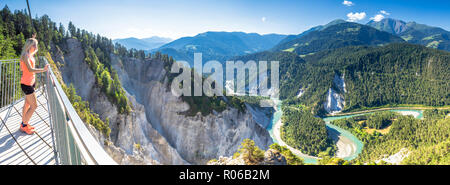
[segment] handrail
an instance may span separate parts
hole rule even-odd
[[[6,108],[15,101],[21,98],[19,82],[21,80],[16,77],[20,77],[20,72],[18,64],[19,64],[19,60],[17,59],[11,59],[7,60],[0,60],[0,111],[1,111]]]
[[[52,137],[54,141],[53,146],[55,153],[56,164],[69,165],[80,165],[84,164],[91,165],[116,165],[117,163],[110,157],[91,133],[79,116],[61,86],[50,67],[48,72],[40,74],[38,79],[44,78],[42,84],[36,84],[42,88],[46,95],[50,126],[52,129]],[[0,60],[0,110],[2,110],[15,102],[23,98],[20,93],[19,87],[20,76],[19,63],[19,59],[11,59],[9,60]],[[48,64],[46,57],[37,57],[39,64]],[[37,80],[35,82],[41,82]]]
[[[80,164],[84,163],[89,165],[93,164],[106,165],[113,165],[117,164],[105,151],[102,147],[97,141],[91,134],[86,126],[77,113],[75,109],[64,92],[62,88],[50,67],[47,73],[47,89],[49,96],[55,91],[57,96],[57,102],[50,102],[53,103],[60,103],[61,107],[65,110],[64,113],[67,119],[50,119],[54,123],[55,131],[56,132],[62,131],[57,129],[58,121],[62,121],[66,123],[68,127],[64,128],[69,134],[65,137],[73,137],[67,140],[73,141],[76,146],[75,151],[69,151],[65,154],[66,150],[58,150],[59,155],[67,155],[65,156],[59,156],[62,157],[68,157],[66,156],[75,154],[75,156],[71,156],[72,159],[77,157],[81,157],[83,161],[75,160],[75,164]],[[64,148],[69,150],[72,148],[69,146],[60,146],[60,149]],[[39,57],[47,64],[49,62],[43,57]],[[51,101],[50,97],[48,101]]]

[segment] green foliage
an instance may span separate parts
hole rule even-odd
[[[367,116],[363,115],[361,116],[357,116],[349,118],[344,119],[340,119],[332,121],[332,124],[344,129],[349,130],[353,128],[361,129],[364,127],[356,122],[363,120],[367,120]]]
[[[128,100],[126,97],[125,92],[122,88],[122,86],[116,72],[112,69],[106,68],[104,64],[99,61],[99,58],[105,58],[103,53],[98,47],[95,52],[92,47],[86,45],[85,52],[85,56],[86,56],[85,60],[88,64],[95,75],[96,82],[99,87],[103,93],[105,93],[111,102],[118,106],[119,113],[128,113],[131,111],[131,107],[129,105]],[[110,69],[113,72],[111,77]]]
[[[450,84],[449,66],[446,61],[450,61],[450,53],[417,45],[402,43],[400,44],[391,44],[380,47],[354,46],[330,50],[321,51],[301,58],[290,52],[263,52],[237,58],[244,60],[264,60],[269,61],[277,59],[280,63],[280,98],[284,100],[283,104],[290,105],[304,104],[312,109],[313,113],[321,115],[325,114],[323,104],[326,100],[328,90],[332,88],[339,92],[338,88],[333,83],[335,76],[344,76],[346,87],[344,111],[353,111],[386,105],[417,104],[432,106],[446,106],[450,100],[448,88]],[[298,89],[304,89],[303,95],[297,99]]]
[[[244,139],[240,146],[240,147],[238,150],[239,155],[242,156],[242,157],[246,163],[247,164],[258,164],[264,160],[264,151],[259,148],[260,147],[255,146],[255,142],[253,140],[249,139]]]
[[[413,151],[407,158],[402,161],[402,164],[409,165],[449,165],[450,163],[450,139],[447,139],[447,141],[442,142],[435,145],[420,147],[416,150]]]
[[[389,43],[396,42],[404,42],[404,40],[399,37],[393,35],[386,32],[380,31],[372,27],[355,23],[348,22],[344,22],[344,23],[332,25],[324,29],[312,31],[306,34],[301,37],[278,45],[274,47],[274,51],[281,51],[283,50],[292,51],[300,55],[303,55],[320,51],[328,49],[332,49],[339,48],[347,46],[368,45],[376,45]]]
[[[445,110],[431,109],[426,109],[428,110],[424,110],[423,114],[424,118],[429,119],[442,119],[446,117],[450,112],[450,110],[447,110],[443,109]]]
[[[244,140],[241,144],[239,150],[238,148],[238,152],[235,152],[232,158],[235,159],[239,157],[243,158],[246,164],[260,164],[264,159],[264,151],[260,149],[256,146],[255,145],[254,141],[250,139],[244,139]],[[278,145],[279,144],[275,143],[271,145],[270,144],[270,149],[276,150],[276,151],[280,152],[281,155],[285,157],[288,165],[304,165],[303,159],[298,157],[290,151],[287,147]],[[208,162],[208,163],[217,161],[217,159],[213,159]]]
[[[296,97],[298,93],[298,90],[302,87],[300,82],[304,81],[300,81],[303,76],[301,75],[305,73],[306,67],[305,61],[296,54],[287,52],[262,52],[258,53],[242,56],[237,57],[232,60],[238,60],[247,61],[251,60],[258,61],[279,61],[280,87],[280,98],[285,99],[288,97]],[[268,63],[268,71],[270,74],[270,63]],[[270,78],[267,80],[270,81]],[[270,77],[270,75],[267,76]]]
[[[286,36],[275,34],[261,35],[253,33],[249,34],[241,32],[205,32],[192,37],[179,39],[169,43],[159,48],[158,50],[174,57],[178,60],[182,60],[186,61],[192,65],[194,53],[202,53],[202,61],[206,61],[215,60],[224,63],[228,59],[233,56],[245,55],[248,51],[260,51],[267,50],[275,45]]]
[[[277,143],[273,143],[273,144],[269,146],[272,149],[279,151],[286,159],[288,165],[304,165],[304,163],[303,159],[299,157],[294,154],[285,146],[281,146]]]
[[[318,159],[318,165],[348,165],[352,164],[350,162],[343,159],[342,158],[332,157],[331,152],[330,154],[331,148],[326,149],[328,150],[319,153],[318,156],[321,159]]]
[[[428,164],[443,162],[444,158],[448,163],[448,154],[446,154],[442,151],[446,151],[444,142],[449,142],[450,128],[450,119],[446,118],[440,119],[432,119],[426,118],[422,120],[413,118],[412,116],[406,116],[396,115],[392,118],[396,118],[391,123],[391,127],[388,133],[384,135],[379,134],[376,132],[373,134],[369,134],[361,130],[361,126],[357,123],[361,119],[349,118],[334,121],[331,123],[350,131],[359,139],[364,142],[364,146],[362,152],[355,161],[359,161],[359,163],[364,163],[381,159],[385,155],[392,155],[398,152],[403,148],[406,148],[412,152],[412,156],[406,163],[410,164],[415,163],[419,163],[421,164],[427,161]],[[372,119],[376,120],[380,120],[388,114],[374,114],[367,117],[367,121]],[[424,158],[420,158],[419,156],[428,156]]]
[[[200,96],[182,96],[183,101],[189,104],[190,109],[184,113],[185,115],[192,116],[196,115],[199,112],[204,116],[211,114],[213,110],[218,111],[216,112],[221,112],[226,109],[227,105],[223,99],[222,97],[212,96],[214,97]]]
[[[322,155],[321,157],[322,158],[318,160],[318,165],[350,165],[351,163],[343,159],[339,158],[338,158],[327,156]]]
[[[392,120],[390,120],[395,118],[396,114],[391,112],[380,112],[378,113],[374,113],[371,115],[365,115],[357,116],[349,118],[336,120],[332,121],[332,124],[344,129],[351,131],[353,135],[354,135],[364,143],[368,143],[370,141],[375,139],[380,136],[381,136],[381,134],[377,132],[370,134],[364,131],[363,129],[366,125],[370,128],[374,128],[378,125],[382,125],[384,119],[383,118],[392,116],[392,118],[385,120],[386,126],[390,125]],[[358,121],[364,121],[363,124],[359,124]],[[370,122],[371,127],[369,127],[368,122]]]
[[[211,160],[207,162],[207,164],[217,162],[219,161],[216,159],[211,159]]]
[[[107,96],[110,101],[118,107],[119,113],[129,113],[131,110],[129,103],[116,72],[111,67],[109,55],[111,54],[113,45],[109,41],[105,41],[104,38],[97,35],[97,37],[86,33],[83,29],[82,34],[82,39],[81,41],[85,51],[85,60],[88,64],[95,75],[96,82],[99,87],[103,93]],[[97,46],[94,51],[93,47]]]
[[[186,96],[182,95],[181,97],[183,101],[189,104],[190,109],[183,113],[188,116],[195,116],[199,112],[204,116],[211,114],[214,111],[221,112],[227,109],[227,107],[231,107],[236,109],[240,112],[244,112],[246,108],[244,103],[246,102],[239,97],[235,96],[214,96],[210,97],[203,94],[202,96],[194,96],[194,88],[191,88],[191,96]],[[160,60],[164,63],[164,69],[167,71],[171,71],[170,69],[175,61],[174,61],[172,57],[168,57],[167,55],[156,52],[154,56],[155,59]],[[170,85],[171,85],[174,78],[181,73],[169,73],[167,77],[168,79],[168,85],[167,89],[170,89]],[[195,87],[197,82],[192,80],[191,83],[186,85],[191,85],[191,87]],[[193,75],[200,75],[194,71],[191,72],[192,79],[196,78]],[[206,81],[204,77],[202,77],[202,81]],[[201,88],[203,84],[199,84]],[[249,99],[250,101],[255,99]]]
[[[84,123],[92,125],[98,130],[100,131],[108,137],[109,137],[111,131],[109,127],[109,120],[107,117],[105,121],[102,121],[99,117],[99,115],[90,110],[88,101],[83,101],[80,96],[77,95],[74,87],[71,83],[69,87],[67,87],[64,85],[62,86],[65,93],[77,112],[77,113],[83,121]]]
[[[8,59],[17,58],[18,55],[14,47],[19,42],[15,42],[12,40],[7,35],[5,38],[4,34],[5,30],[2,24],[0,24],[0,59]]]
[[[421,46],[402,44],[395,44],[380,48],[376,48],[372,51],[365,51],[354,55],[363,54],[357,57],[348,60],[361,60],[358,62],[350,65],[345,68],[347,81],[348,91],[349,92],[346,96],[346,109],[349,110],[365,107],[379,106],[386,104],[421,104],[433,106],[442,106],[450,102],[448,91],[445,87],[449,87],[450,76],[446,75],[450,69],[446,61],[450,61],[450,53],[426,48]]]
[[[39,51],[38,55],[42,55],[51,49],[51,45],[64,45],[64,39],[68,38],[69,34],[65,34],[65,29],[62,24],[57,27],[55,22],[52,22],[50,18],[46,15],[33,20],[34,27],[32,27],[28,15],[23,11],[16,11],[12,14],[6,5],[0,12],[2,16],[0,20],[0,59],[9,59],[18,58],[22,49],[26,38],[30,38],[33,32],[38,34],[36,38],[39,42]],[[82,44],[86,56],[85,60],[96,75],[96,81],[102,90],[113,103],[117,105],[120,113],[127,113],[131,111],[127,98],[118,79],[116,74],[111,75],[112,71],[111,67],[110,56],[114,51],[114,45],[110,39],[89,33],[85,30],[77,29],[70,21],[68,30],[70,34],[70,37],[78,39]],[[119,49],[122,49],[120,44],[115,46]]]
[[[283,114],[282,121],[284,124],[281,129],[281,137],[288,145],[298,149],[304,153],[310,155],[316,155],[323,151],[327,150],[328,147],[333,148],[328,152],[333,155],[335,151],[335,147],[331,139],[328,138],[327,130],[325,123],[322,119],[316,117],[307,109],[302,109],[283,107]]]
[[[434,48],[443,50],[450,51],[450,32],[447,31],[441,28],[429,26],[423,24],[419,24],[415,22],[410,22],[406,23],[398,20],[388,19],[386,24],[385,20],[378,22],[371,21],[373,22],[367,24],[380,30],[389,31],[387,32],[396,33],[394,32],[396,25],[398,28],[398,24],[403,24],[405,28],[402,32],[398,33],[397,34],[410,43],[418,44],[426,46],[434,47]]]
[[[90,66],[96,75],[96,81],[102,90],[113,103],[119,106],[119,113],[128,113],[131,109],[116,73],[110,67],[110,56],[115,50],[111,40],[105,37],[98,35],[94,35],[84,30],[77,29],[70,21],[67,34],[62,24],[57,27],[55,22],[52,22],[47,15],[32,20],[34,27],[32,27],[30,20],[25,11],[17,10],[12,13],[6,5],[0,12],[0,59],[10,59],[17,58],[20,54],[26,38],[30,38],[33,33],[37,33],[36,39],[39,41],[39,50],[38,55],[42,55],[47,54],[51,47],[64,48],[65,43],[65,39],[71,37],[80,40],[85,51],[86,61]],[[108,123],[102,121],[92,112],[89,109],[88,103],[83,101],[77,96],[72,96],[71,101],[74,101],[74,106],[82,118],[87,123],[92,124],[96,128],[109,136],[109,131]],[[116,49],[123,49],[122,45],[116,45]],[[64,88],[68,90],[74,94],[74,89]],[[96,48],[94,51],[92,48]]]
[[[390,125],[397,114],[393,112],[389,111],[384,111],[382,112],[378,112],[371,114],[366,122],[366,123],[369,128],[382,129]]]
[[[139,143],[135,143],[134,146],[137,150],[141,150],[142,148],[142,147]]]
[[[20,55],[23,46],[26,39],[31,37],[33,33],[38,33],[36,38],[39,42],[39,50],[38,54],[41,55],[50,49],[51,43],[55,44],[60,43],[64,35],[65,34],[57,31],[61,29],[61,24],[59,29],[53,21],[46,15],[40,17],[32,20],[34,27],[32,27],[30,19],[25,11],[21,10],[17,10],[12,13],[6,5],[0,12],[1,17],[0,22],[0,44],[0,55],[8,59],[15,58]],[[12,55],[13,52],[16,55]]]

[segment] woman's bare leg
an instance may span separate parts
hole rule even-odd
[[[24,123],[28,124],[29,120],[31,119],[32,115],[35,111],[37,109],[37,105],[35,93],[31,93],[33,94],[26,95],[25,98],[25,102],[30,106],[28,110],[23,114],[23,118],[22,119]]]
[[[25,123],[24,120],[24,116],[23,115],[25,115],[28,110],[29,110],[30,106],[27,102],[25,98],[25,102],[23,108],[22,115],[22,122]]]

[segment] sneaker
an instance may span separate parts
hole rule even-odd
[[[32,128],[30,129],[35,129],[35,127],[28,124],[24,124],[26,125],[30,127]],[[21,125],[21,127],[23,123],[22,121]]]
[[[34,134],[35,130],[34,132],[34,127],[33,127],[28,124],[26,126],[22,126],[21,124],[20,129],[21,131],[26,133],[26,134],[30,135]]]

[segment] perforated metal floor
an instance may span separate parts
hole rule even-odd
[[[0,165],[31,165],[35,164],[40,165],[51,165],[55,164],[55,153],[53,149],[54,145],[50,123],[47,103],[47,100],[42,90],[37,90],[36,94],[38,101],[38,107],[36,111],[33,115],[29,123],[31,125],[35,127],[36,134],[28,135],[20,131],[19,129],[22,117],[22,110],[24,103],[24,98],[18,100],[15,104],[4,109],[0,113]]]

